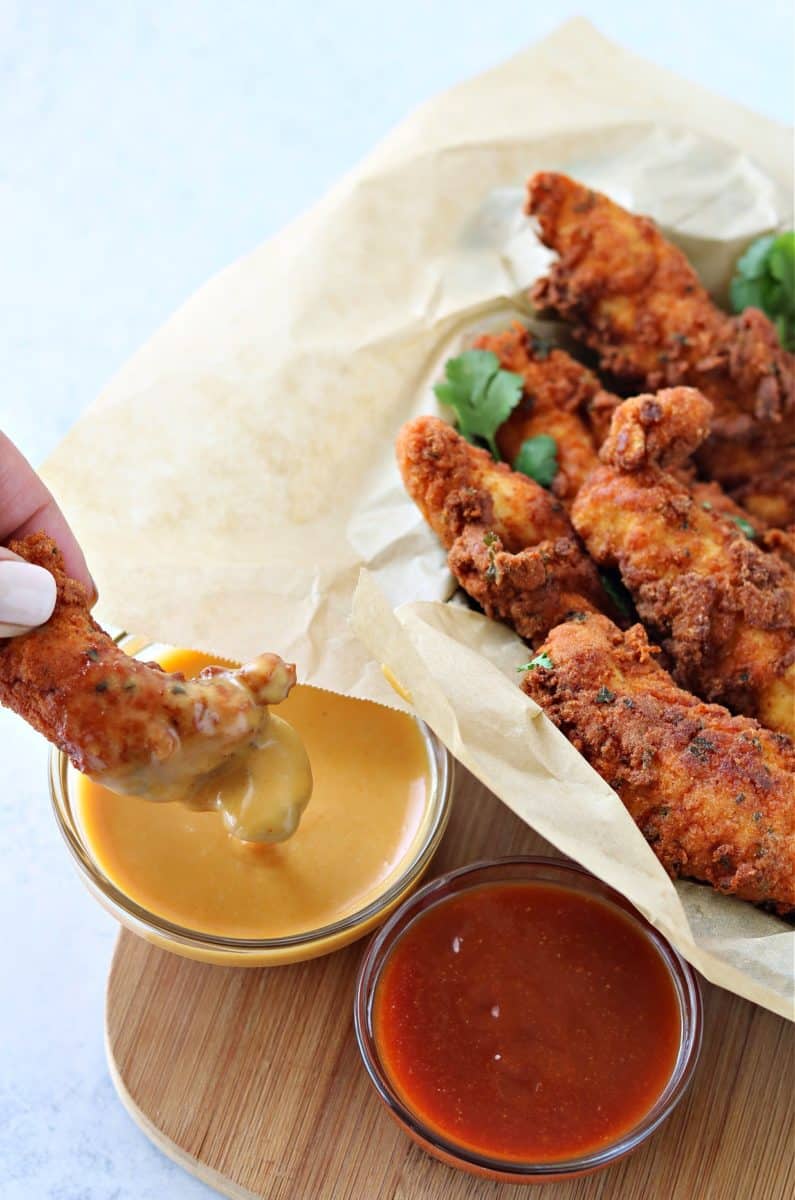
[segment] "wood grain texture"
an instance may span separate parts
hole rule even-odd
[[[178,958],[123,932],[117,946],[108,983],[106,1030],[110,1069],[123,1102],[151,1139],[184,1166],[229,1196],[275,1200],[502,1200],[528,1193],[519,1187],[482,1181],[442,1165],[421,1152],[394,1124],[372,1090],[359,1059],[352,1028],[352,996],[362,943],[306,964],[259,970],[213,967]],[[694,1084],[668,1122],[636,1153],[600,1174],[544,1187],[544,1200],[787,1200],[795,1194],[792,1099],[795,1082],[792,1029],[783,1019],[705,983],[705,1041]],[[550,852],[550,848],[473,779],[459,769],[453,816],[430,874],[479,858],[517,853]]]

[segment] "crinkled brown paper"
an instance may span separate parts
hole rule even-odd
[[[447,355],[476,330],[531,316],[525,290],[549,259],[521,212],[523,182],[537,168],[562,168],[652,216],[683,246],[718,296],[738,254],[750,239],[788,219],[791,167],[789,131],[627,54],[577,19],[511,61],[419,108],[317,206],[269,242],[210,281],[126,365],[53,454],[44,472],[82,541],[101,590],[99,615],[106,623],[243,660],[267,647],[295,661],[304,682],[399,706],[380,669],[384,662],[410,691],[415,708],[463,763],[549,841],[625,893],[708,979],[792,1018],[794,933],[774,917],[695,885],[672,885],[618,799],[518,688],[514,669],[527,652],[509,631],[447,601],[453,590],[442,551],[403,491],[392,457],[395,432],[408,417],[435,408],[430,384]]]

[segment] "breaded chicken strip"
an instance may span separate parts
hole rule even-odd
[[[53,540],[41,532],[11,544],[12,551],[54,575],[58,592],[54,611],[47,623],[23,636],[0,641],[0,703],[14,710],[70,758],[75,767],[114,791],[165,800],[185,798],[192,785],[255,740],[268,720],[268,706],[284,700],[295,682],[295,668],[273,654],[264,654],[237,670],[208,667],[195,680],[128,657],[90,616],[86,588],[66,575],[61,554]]]
[[[540,665],[526,672],[522,686],[617,793],[667,871],[673,876],[705,881],[721,891],[786,913],[795,908],[795,801],[792,788],[795,754],[791,741],[744,717],[733,717],[721,706],[704,704],[678,686],[654,660],[655,651],[639,624],[624,634],[604,616],[588,614],[554,628],[541,649],[553,666]]]
[[[512,471],[505,463],[496,463],[488,452],[472,446],[447,423],[435,417],[421,416],[405,424],[399,434],[396,446],[398,463],[406,489],[447,551],[467,526],[477,525],[494,532],[507,550],[515,552],[548,539],[573,538],[573,530],[562,504],[527,476]]]
[[[465,530],[452,546],[448,558],[450,569],[463,589],[478,602],[488,616],[507,623],[522,637],[534,645],[545,637],[549,629],[575,612],[590,611],[613,611],[593,564],[582,552],[575,539],[565,538],[544,542],[514,554],[504,551],[497,535],[480,527],[472,526]]]
[[[739,317],[729,317],[715,306],[682,252],[666,241],[650,219],[631,214],[607,198],[559,173],[537,173],[529,182],[526,212],[538,220],[542,242],[560,255],[547,276],[536,284],[532,299],[543,308],[549,308],[573,323],[575,333],[598,353],[602,367],[629,387],[638,386],[651,391],[676,383],[698,387],[715,405],[718,429],[725,420],[736,430],[743,419],[746,435],[760,422],[772,441],[777,423],[786,428],[786,439],[795,440],[795,359],[780,346],[774,326],[759,310],[748,310]]]
[[[583,552],[560,502],[529,478],[495,462],[487,452],[470,445],[446,423],[434,417],[419,417],[403,426],[397,441],[397,458],[406,489],[448,552],[449,567],[460,584],[491,615],[515,621],[527,639],[541,637],[571,609],[610,609],[610,603],[593,564]]]
[[[564,351],[540,345],[529,331],[517,322],[507,330],[479,337],[474,347],[495,353],[503,369],[520,374],[524,382],[523,398],[497,433],[499,451],[507,462],[513,463],[524,441],[542,434],[553,437],[557,446],[558,471],[549,489],[566,504],[570,504],[585,477],[598,463],[593,435],[583,415],[601,393],[601,384],[597,377]]]
[[[572,521],[595,561],[604,566],[617,566],[646,627],[671,656],[675,680],[706,699],[720,701],[733,711],[756,717],[770,728],[795,734],[795,576],[782,560],[764,552],[745,536],[736,523],[695,499],[687,486],[655,465],[659,457],[670,462],[691,445],[708,424],[708,402],[694,389],[674,389],[628,400],[617,409],[601,455],[606,463],[590,476],[580,491],[572,511]],[[690,438],[685,422],[689,413],[692,422]]]

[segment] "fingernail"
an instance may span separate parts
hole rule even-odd
[[[0,637],[13,636],[45,623],[52,614],[56,599],[56,585],[53,576],[44,568],[24,561],[0,560]]]

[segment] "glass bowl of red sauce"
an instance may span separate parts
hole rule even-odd
[[[702,1010],[699,985],[693,970],[621,895],[576,865],[551,858],[521,857],[473,864],[432,881],[403,904],[371,942],[359,969],[354,1009],[356,1038],[370,1079],[395,1121],[424,1149],[442,1161],[481,1176],[518,1183],[569,1178],[605,1167],[639,1146],[670,1114],[692,1077],[701,1044]]]

